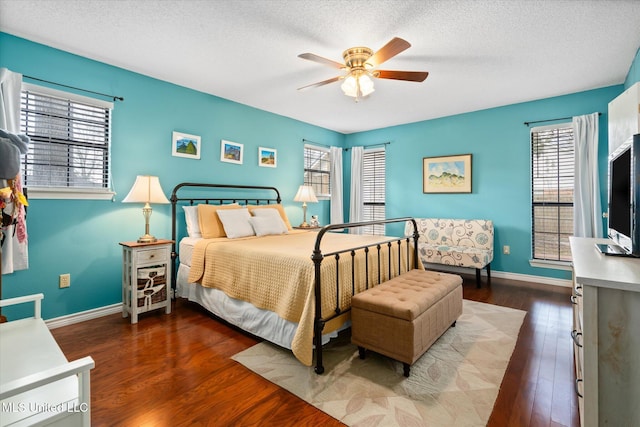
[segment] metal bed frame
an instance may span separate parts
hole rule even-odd
[[[419,236],[415,219],[409,217],[382,220],[329,225],[322,228],[318,231],[315,243],[310,259],[314,264],[314,295],[315,301],[314,336],[315,372],[321,375],[324,371],[322,352],[322,332],[326,323],[335,318],[351,310],[350,307],[344,310],[340,308],[339,275],[339,261],[341,257],[351,256],[351,295],[356,294],[355,283],[355,259],[357,251],[365,251],[365,278],[367,286],[370,281],[369,274],[369,256],[370,252],[377,254],[377,284],[381,283],[382,274],[381,267],[382,247],[387,246],[388,279],[392,277],[392,264],[397,261],[392,260],[391,248],[395,243],[398,247],[397,274],[411,269],[411,258],[415,267],[419,262],[418,249],[418,240]],[[182,202],[192,205],[197,202],[222,204],[239,202],[261,204],[281,203],[280,192],[274,187],[219,184],[193,183],[181,183],[174,188],[170,199],[172,206],[172,248],[171,252],[172,266],[172,294],[175,295],[176,283],[176,262],[178,255],[176,251],[176,244],[178,236],[177,222],[177,205]],[[342,231],[348,229],[381,224],[399,223],[411,221],[414,230],[412,236],[391,238],[382,236],[380,242],[351,248],[329,253],[321,253],[321,244],[323,236],[328,232]],[[336,299],[334,311],[326,317],[322,317],[322,287],[321,266],[324,260],[333,258],[336,263]],[[249,190],[275,193],[275,197],[268,198],[222,197],[178,197],[178,191],[183,188],[190,188],[232,190]],[[401,251],[403,242],[406,247],[406,266],[402,263]]]

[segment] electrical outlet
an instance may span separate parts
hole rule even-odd
[[[68,274],[61,274],[59,277],[59,288],[66,288],[70,287],[70,274],[66,273]]]
[[[503,247],[503,254],[506,255],[510,255],[510,247],[511,246],[505,245]]]

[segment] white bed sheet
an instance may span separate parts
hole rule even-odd
[[[180,262],[176,278],[176,288],[177,296],[199,304],[210,312],[236,326],[248,332],[285,348],[291,349],[291,344],[297,328],[297,323],[291,322],[281,318],[276,313],[258,308],[247,302],[229,297],[223,292],[214,288],[204,287],[198,284],[188,282],[189,271],[194,247],[197,241],[202,238],[185,237],[179,243],[179,256]],[[323,335],[323,344],[327,343],[330,339],[337,336],[338,330],[331,333]],[[344,329],[350,326],[349,320],[340,330]]]
[[[191,266],[191,264],[193,253],[196,243],[203,239],[200,237],[185,237],[180,240],[179,247],[179,255],[180,263],[187,266]]]

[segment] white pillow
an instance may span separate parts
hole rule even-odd
[[[261,209],[254,209],[252,213],[254,217],[265,218],[272,222],[268,225],[273,228],[275,232],[269,233],[267,234],[279,234],[288,233],[288,229],[281,216],[279,211],[274,208],[263,208]],[[259,235],[258,234],[257,229],[255,234]],[[277,230],[279,226],[280,230]]]
[[[255,232],[255,236],[274,235],[289,233],[284,223],[278,213],[278,218],[273,218],[269,216],[255,216],[250,218],[249,220]]]
[[[239,208],[237,209],[221,209],[216,211],[219,218],[222,223],[225,233],[228,238],[238,238],[256,235],[250,221],[251,216],[247,208]]]
[[[187,230],[189,237],[202,237],[198,217],[198,211],[197,204],[193,206],[183,206],[185,214],[185,218]]]

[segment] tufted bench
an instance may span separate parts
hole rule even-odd
[[[459,275],[414,269],[409,271],[366,291],[356,294],[352,300],[352,343],[358,346],[360,358],[365,358],[365,349],[371,350],[399,361],[403,363],[405,377],[409,375],[410,367],[450,326],[454,326],[457,319],[462,313],[462,279]]]

